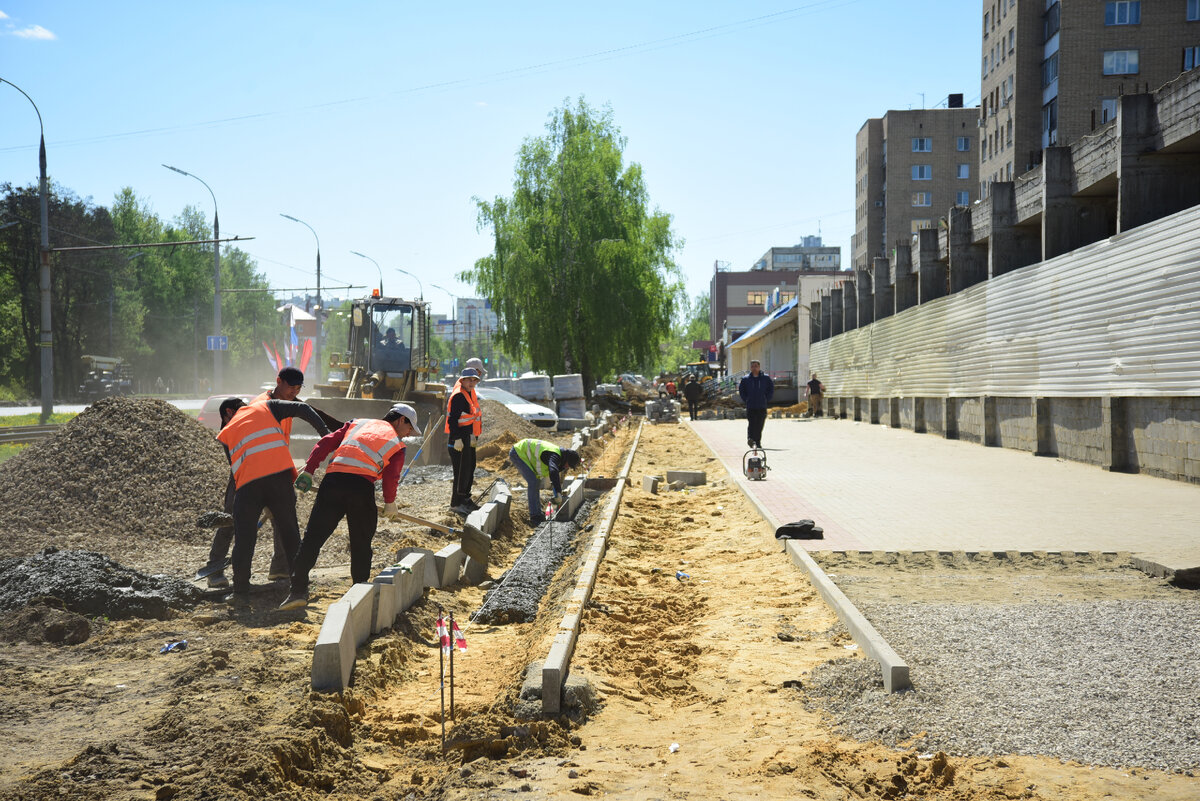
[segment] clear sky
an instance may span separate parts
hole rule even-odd
[[[0,76],[27,91],[42,111],[51,179],[102,206],[127,185],[159,216],[170,221],[191,204],[212,219],[211,197],[197,181],[162,168],[168,163],[201,177],[217,196],[222,234],[256,238],[241,244],[276,288],[315,287],[315,240],[307,228],[280,217],[282,212],[306,221],[320,237],[324,291],[345,296],[338,284],[378,285],[376,267],[350,251],[361,251],[381,264],[386,294],[417,296],[417,282],[394,268],[416,274],[436,312],[450,312],[450,296],[475,294],[454,276],[490,250],[490,236],[477,230],[474,198],[511,194],[515,155],[525,137],[542,135],[548,114],[570,97],[608,105],[627,140],[626,159],[642,164],[651,202],[673,216],[673,229],[686,243],[675,255],[692,297],[707,290],[715,260],[745,270],[767,250],[819,232],[849,260],[854,221],[855,135],[865,120],[889,110],[935,106],[957,91],[973,106],[979,97],[980,3],[976,0],[795,0],[726,2],[467,2],[458,4],[251,0],[190,3],[0,0]],[[0,84],[0,181],[36,184],[38,127],[32,107],[11,87]]]

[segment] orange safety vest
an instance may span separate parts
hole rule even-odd
[[[290,436],[292,428],[293,418],[287,418],[278,424],[283,433],[286,441],[290,444]],[[264,403],[272,399],[270,391],[261,394],[253,399],[250,403]]]
[[[445,433],[451,433],[450,424],[450,408],[455,395],[461,394],[467,399],[469,406],[468,413],[460,415],[458,424],[460,428],[470,423],[474,435],[478,437],[482,430],[482,413],[480,405],[475,392],[469,392],[462,387],[461,382],[457,382],[448,400],[446,416]]]
[[[289,470],[295,478],[295,470],[286,439],[277,421],[265,404],[252,404],[239,409],[229,423],[216,436],[229,450],[235,487],[239,489],[253,480]]]
[[[352,420],[350,429],[336,450],[326,473],[347,473],[364,476],[372,481],[379,480],[388,462],[405,447],[390,423],[379,419]]]

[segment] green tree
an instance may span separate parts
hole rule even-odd
[[[477,202],[479,226],[492,229],[495,249],[460,276],[490,300],[500,319],[495,338],[507,354],[527,354],[534,368],[551,373],[582,373],[589,388],[598,376],[650,360],[658,343],[670,334],[673,310],[686,301],[677,267],[670,254],[680,244],[670,230],[670,215],[650,208],[641,168],[637,163],[623,164],[625,142],[608,108],[596,111],[580,99],[573,108],[569,102],[551,114],[544,137],[526,139],[518,155],[512,197]]]
[[[695,298],[693,302],[682,307],[674,322],[670,337],[661,342],[657,350],[653,361],[643,366],[643,373],[656,375],[663,373],[674,374],[680,365],[705,359],[705,355],[691,346],[694,341],[707,340],[710,334],[710,299],[707,291]]]

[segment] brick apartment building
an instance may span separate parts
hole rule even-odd
[[[918,229],[931,228],[953,205],[967,205],[978,198],[978,109],[962,108],[962,94],[949,95],[947,108],[887,111],[883,117],[868,119],[859,130],[856,143],[856,225],[852,248],[854,269],[867,269],[875,257],[884,257],[901,240],[906,242]]]
[[[1200,0],[1121,0],[1117,2],[1067,0],[983,0],[982,77],[978,135],[980,140],[978,191],[985,198],[992,181],[1009,181],[1040,163],[1043,147],[1072,143],[1116,115],[1117,96],[1155,90],[1187,70],[1200,66]]]

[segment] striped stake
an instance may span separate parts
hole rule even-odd
[[[445,657],[449,647],[449,635],[444,618],[444,611],[439,607],[439,614],[436,623],[436,635],[439,641],[439,665],[441,700],[441,742],[443,755],[445,752]]]
[[[454,721],[454,648],[449,645],[449,634],[447,634],[444,648],[449,651],[450,694],[450,720]],[[451,611],[449,619],[451,628],[457,628],[454,622],[453,614]]]

